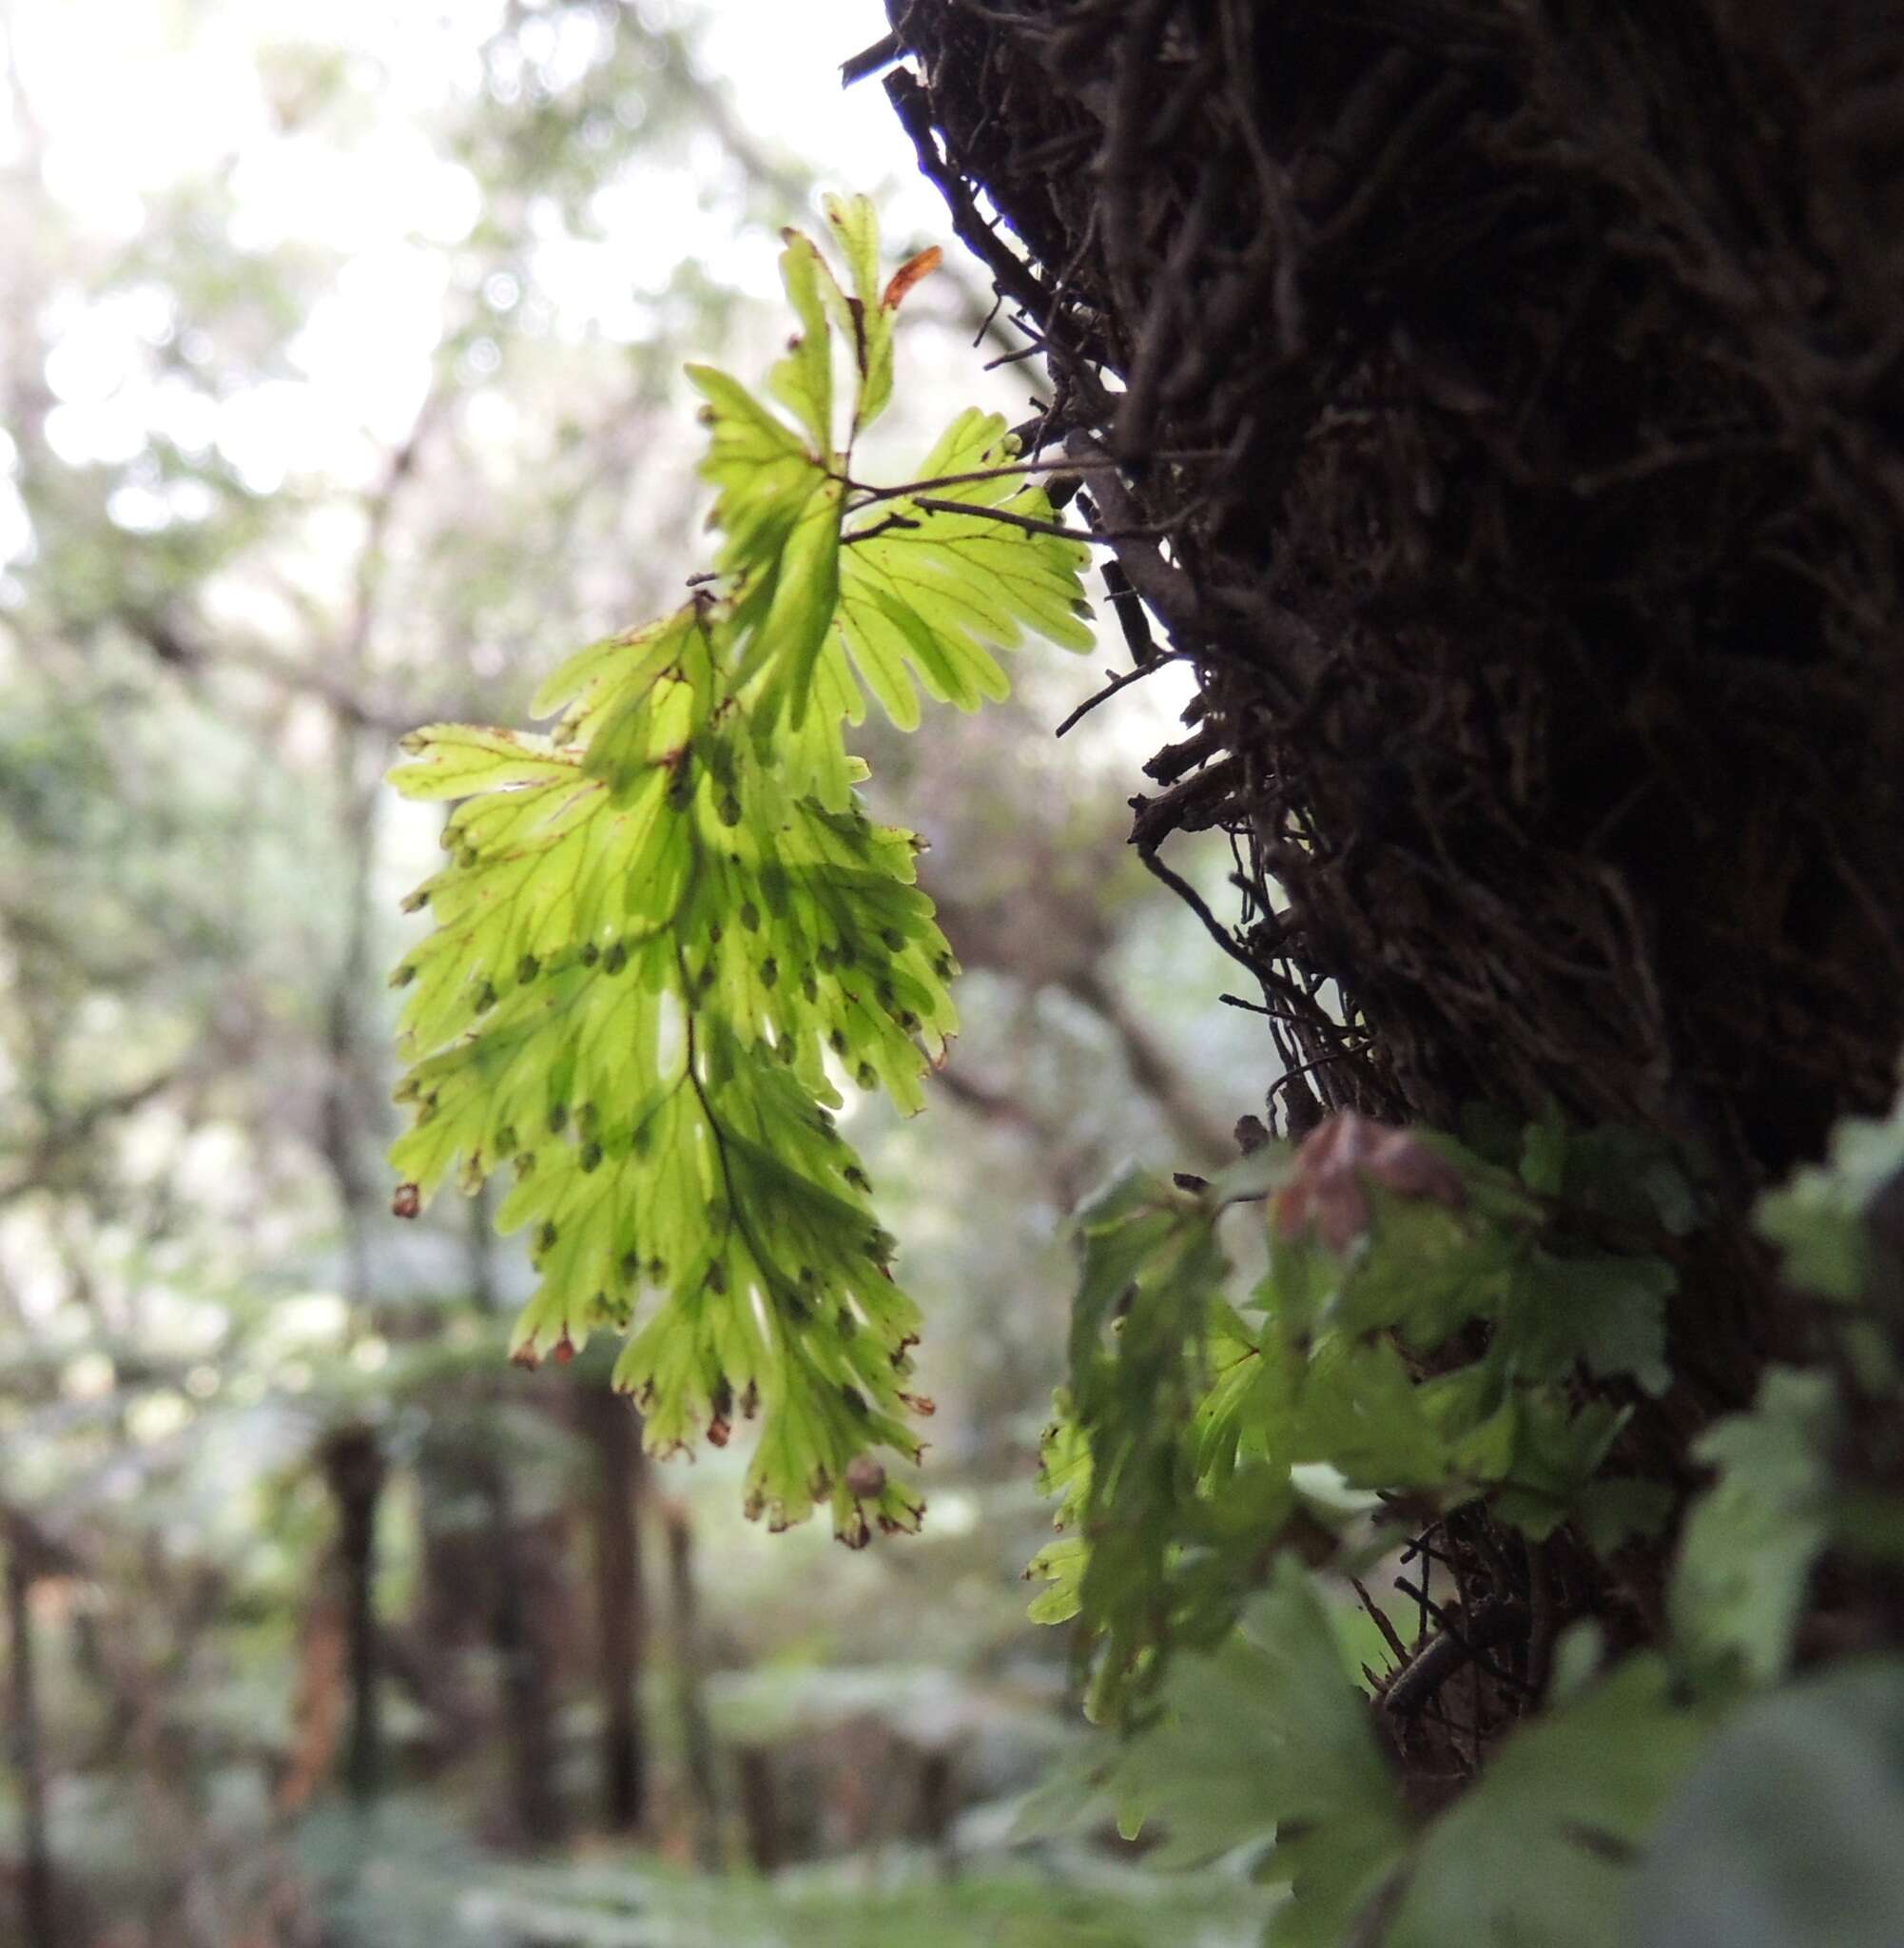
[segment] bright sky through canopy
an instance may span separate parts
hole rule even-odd
[[[143,346],[166,341],[177,324],[160,292],[100,305],[73,290],[57,302],[59,341],[46,372],[57,403],[47,433],[68,462],[124,462],[154,429],[191,452],[212,442],[257,492],[306,467],[346,477],[375,463],[377,448],[401,438],[421,402],[443,320],[447,248],[468,237],[482,213],[476,178],[433,140],[433,122],[458,95],[510,89],[511,76],[483,70],[477,51],[504,16],[495,0],[443,0],[430,7],[345,0],[326,10],[324,34],[377,94],[379,111],[349,146],[298,132],[294,110],[274,88],[273,52],[287,45],[250,4],[70,6],[64,0],[23,0],[6,20],[14,86],[0,100],[0,162],[20,160],[32,123],[49,188],[75,224],[105,251],[138,240],[165,196],[220,172],[229,195],[228,238],[241,250],[304,244],[347,260],[290,350],[293,371],[224,400],[209,418],[197,389],[146,376]],[[822,179],[880,193],[893,235],[943,221],[933,196],[918,179],[876,82],[843,94],[836,65],[884,30],[879,0],[818,0],[793,8],[763,0],[718,0],[703,11],[702,71],[728,94],[736,126],[770,159],[801,163]],[[681,164],[631,169],[594,199],[600,238],[551,233],[538,240],[534,266],[555,332],[639,338],[649,315],[639,297],[695,257],[719,283],[771,297],[777,244],[708,187],[719,171],[711,134]],[[560,88],[597,58],[601,22],[574,10],[526,24],[519,39],[544,85]],[[643,0],[641,19],[658,28],[688,20],[690,9]],[[0,551],[19,538],[0,508]]]

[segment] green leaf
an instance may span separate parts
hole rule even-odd
[[[842,333],[852,351],[859,379],[852,429],[855,437],[877,419],[889,401],[893,384],[893,308],[883,302],[879,276],[879,237],[873,206],[865,197],[843,199],[829,195],[823,199],[823,209],[848,268],[851,295],[837,294]]]
[[[1664,1484],[1635,1477],[1616,1477],[1592,1481],[1579,1497],[1578,1519],[1590,1546],[1603,1557],[1632,1540],[1655,1540],[1664,1531],[1676,1503],[1673,1490]]]
[[[1786,1278],[1797,1288],[1848,1303],[1866,1296],[1877,1263],[1868,1215],[1881,1194],[1904,1179],[1904,1093],[1896,1103],[1886,1120],[1846,1119],[1834,1131],[1828,1163],[1797,1171],[1787,1185],[1761,1198],[1757,1215],[1759,1231],[1784,1251]]]
[[[1518,1369],[1534,1378],[1560,1381],[1579,1363],[1595,1378],[1631,1377],[1652,1395],[1662,1394],[1671,1379],[1666,1361],[1666,1300],[1677,1288],[1677,1275],[1669,1263],[1657,1257],[1609,1255],[1591,1257],[1563,1257],[1538,1248],[1525,1256],[1516,1269],[1516,1287],[1501,1329]]]
[[[543,740],[531,735],[469,726],[442,724],[424,727],[406,735],[401,747],[413,761],[393,768],[389,780],[404,796],[418,800],[454,799],[480,790],[559,783],[570,776],[573,768]]]
[[[570,1352],[600,1326],[637,1327],[616,1374],[648,1409],[650,1441],[665,1451],[756,1409],[763,1420],[748,1497],[775,1525],[797,1519],[829,1491],[844,1533],[857,1536],[866,1515],[906,1525],[914,1507],[893,1487],[865,1511],[841,1485],[854,1456],[876,1444],[914,1452],[903,1384],[915,1311],[885,1275],[889,1246],[873,1220],[856,1159],[829,1130],[826,1061],[841,1057],[912,1109],[927,1060],[955,1024],[942,979],[950,958],[912,879],[913,847],[904,836],[785,796],[755,761],[743,724],[641,637],[624,653],[650,675],[646,693],[620,683],[588,721],[618,749],[608,781],[591,781],[597,743],[524,774],[512,750],[457,735],[418,740],[420,775],[436,789],[438,755],[461,778],[476,750],[498,782],[452,817],[456,862],[428,885],[439,930],[406,962],[419,976],[403,1028],[417,1060],[404,1087],[420,1115],[392,1159],[425,1192],[459,1163],[469,1182],[509,1159],[519,1175],[498,1221],[532,1232],[543,1283],[518,1326],[519,1356]]]
[[[1700,1202],[1681,1158],[1653,1133],[1611,1124],[1589,1130],[1570,1127],[1552,1102],[1542,1119],[1525,1130],[1520,1168],[1526,1188],[1577,1211],[1593,1213],[1635,1227],[1657,1225],[1672,1236],[1686,1236],[1699,1222]]]
[[[784,232],[786,245],[780,261],[783,283],[803,329],[789,341],[787,356],[773,367],[767,381],[769,394],[791,410],[812,439],[822,461],[830,460],[832,450],[832,353],[822,286],[832,286],[832,276],[811,240],[794,229]]]
[[[1009,686],[991,651],[1017,648],[1028,629],[1061,646],[1083,651],[1094,642],[1078,580],[1088,554],[1082,543],[1020,529],[993,517],[993,509],[1048,523],[1056,519],[1042,488],[1010,472],[973,481],[955,479],[932,494],[936,478],[1011,467],[1019,452],[1001,417],[970,410],[959,417],[917,472],[922,493],[957,501],[970,513],[923,509],[911,495],[879,502],[847,532],[842,555],[838,633],[841,648],[897,725],[908,729],[919,717],[914,682],[932,697],[970,711],[985,698],[1001,699]]]
[[[771,748],[789,790],[844,809],[854,781],[845,757],[840,726],[864,721],[864,683],[901,730],[920,723],[919,691],[969,711],[1009,692],[994,651],[1018,647],[1028,631],[1077,650],[1093,642],[1079,577],[1088,554],[1082,542],[1012,524],[1014,519],[1052,525],[1055,516],[1043,491],[1012,467],[1018,453],[1001,416],[969,411],[958,417],[923,464],[912,492],[854,491],[791,430],[732,380],[707,368],[691,368],[713,436],[703,473],[718,489],[713,519],[729,536],[719,558],[742,651],[735,682],[750,707],[763,750]],[[891,312],[883,300],[866,311],[864,260],[871,244],[869,210],[841,206],[856,295],[848,300],[804,238],[790,243],[782,263],[806,332],[772,374],[769,390],[812,430],[821,408],[830,309],[865,355],[858,424],[879,404],[881,357],[889,362]],[[961,512],[923,508],[917,500],[949,476],[942,492],[958,497]]]
[[[1715,1737],[1653,1829],[1646,1857],[1627,1891],[1617,1935],[1622,1948],[1894,1948],[1904,1932],[1904,1664],[1894,1658],[1846,1663],[1756,1702]]]
[[[1708,1728],[1702,1716],[1674,1704],[1667,1670],[1660,1659],[1636,1655],[1586,1695],[1510,1734],[1453,1808],[1437,1820],[1417,1850],[1392,1919],[1380,1938],[1386,1948],[1446,1948],[1453,1942],[1485,1941],[1496,1948],[1628,1948],[1618,1908],[1623,1888],[1663,1802],[1698,1756]]]
[[[692,604],[648,625],[595,643],[567,660],[542,683],[531,703],[532,715],[561,718],[554,734],[555,743],[591,746],[597,760],[603,727],[647,704],[657,675],[681,663],[695,646],[692,639],[704,618]]]
[[[840,601],[841,517],[845,490],[839,480],[820,480],[791,527],[783,549],[767,612],[758,628],[770,655],[767,680],[761,686],[755,711],[757,737],[768,749],[784,705],[791,727],[799,729],[813,699],[815,664],[835,620]],[[805,780],[795,782],[791,789],[804,793]]]
[[[1766,1369],[1753,1411],[1719,1421],[1696,1444],[1695,1455],[1719,1470],[1719,1480],[1693,1505],[1668,1598],[1677,1651],[1695,1672],[1709,1675],[1734,1670],[1760,1683],[1779,1675],[1788,1661],[1811,1572],[1831,1533],[1832,1509],[1829,1449],[1837,1422],[1834,1384],[1827,1373],[1775,1367]]]
[[[1432,1351],[1478,1317],[1491,1316],[1501,1310],[1521,1244],[1509,1228],[1424,1199],[1396,1198],[1377,1190],[1370,1198],[1371,1221],[1368,1237],[1344,1265],[1337,1290],[1321,1316],[1352,1334],[1392,1327],[1415,1351]]]
[[[717,490],[711,521],[727,537],[715,560],[722,573],[746,582],[772,569],[794,523],[826,472],[824,460],[810,454],[803,441],[735,380],[712,367],[690,363],[686,375],[707,399],[700,418],[709,430],[709,452],[698,471]]]
[[[1286,1559],[1240,1628],[1213,1655],[1183,1659],[1174,1667],[1158,1722],[1130,1742],[1108,1784],[1132,1824],[1163,1828],[1157,1864],[1193,1864],[1245,1843],[1274,1844],[1260,1878],[1292,1886],[1292,1898],[1276,1914],[1267,1939],[1289,1948],[1333,1943],[1398,1860],[1407,1836],[1396,1783],[1378,1745],[1364,1698],[1344,1670],[1334,1631],[1308,1573]]]

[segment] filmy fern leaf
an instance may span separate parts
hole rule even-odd
[[[864,717],[863,681],[901,727],[919,722],[917,690],[969,709],[1005,684],[993,653],[1031,632],[1083,648],[1082,546],[1048,532],[1052,511],[996,417],[962,414],[912,482],[880,491],[853,479],[852,440],[891,395],[893,313],[923,259],[876,291],[877,232],[868,205],[828,203],[849,276],[843,288],[811,241],[789,231],[782,272],[801,330],[767,382],[792,423],[725,373],[690,367],[710,438],[702,474],[714,490],[715,572],[674,614],[579,652],[537,693],[549,735],[439,725],[413,733],[392,781],[410,797],[456,801],[442,832],[449,862],[413,896],[436,923],[394,977],[410,991],[399,1027],[415,1121],[392,1151],[409,1209],[451,1175],[471,1192],[507,1164],[515,1177],[497,1222],[529,1232],[541,1284],[515,1327],[515,1357],[566,1359],[598,1329],[627,1333],[615,1382],[639,1399],[657,1451],[728,1438],[736,1415],[761,1418],[748,1508],[782,1528],[828,1499],[842,1538],[918,1526],[923,1504],[874,1458],[884,1448],[917,1458],[912,1418],[930,1405],[907,1391],[917,1310],[895,1283],[861,1163],[834,1126],[838,1078],[918,1110],[925,1073],[954,1029],[951,954],[914,879],[914,840],[868,822],[853,792],[865,768],[845,749],[844,727]],[[852,400],[846,446],[832,446],[837,365]]]

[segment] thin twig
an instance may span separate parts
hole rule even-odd
[[[904,57],[905,50],[900,34],[895,30],[840,64],[843,89],[881,72]]]
[[[841,546],[848,546],[866,541],[895,530],[916,530],[923,524],[900,513],[893,513],[865,528],[845,532],[841,537]]]
[[[1029,459],[1011,461],[962,473],[938,476],[887,485],[875,485],[838,476],[851,492],[865,497],[860,505],[913,496],[924,490],[985,483],[1001,478],[1046,474],[1112,471],[1119,463],[1107,457],[1087,455],[1080,458],[1067,457],[1051,460]],[[1221,449],[1160,450],[1148,458],[1157,463],[1206,462],[1224,458]]]
[[[1215,917],[1207,904],[1194,886],[1163,863],[1153,848],[1138,847],[1138,855],[1147,869],[1168,886],[1190,907],[1223,951],[1253,974],[1261,973],[1254,962]]]
[[[1314,1026],[1311,1018],[1262,1004],[1224,991],[1218,997],[1219,1003],[1270,1019],[1296,1025]]]
[[[1384,1638],[1387,1645],[1402,1666],[1407,1666],[1410,1654],[1401,1639],[1391,1621],[1375,1602],[1364,1584],[1358,1579],[1351,1577],[1350,1582],[1361,1603]]]
[[[1086,544],[1097,542],[1110,544],[1119,539],[1151,538],[1147,536],[1095,533],[1015,513],[1009,509],[979,505],[925,496],[915,496],[912,503],[923,510],[988,518],[1030,534],[1051,536]]]
[[[1456,1668],[1460,1662],[1471,1662],[1507,1686],[1524,1693],[1528,1689],[1524,1681],[1506,1669],[1486,1653],[1488,1646],[1510,1640],[1525,1628],[1528,1619],[1525,1608],[1508,1601],[1480,1608],[1471,1616],[1459,1620],[1426,1595],[1426,1576],[1422,1589],[1401,1578],[1395,1579],[1395,1587],[1406,1595],[1416,1598],[1443,1633],[1442,1642],[1452,1641],[1463,1654],[1459,1660],[1450,1656],[1446,1660]],[[1425,1661],[1428,1654],[1426,1650],[1414,1660],[1417,1666]]]
[[[1164,654],[1137,668],[1120,673],[1106,672],[1109,679],[1105,686],[1083,701],[1057,727],[1053,736],[1060,738],[1087,714],[1115,694],[1177,659],[1174,655]]]

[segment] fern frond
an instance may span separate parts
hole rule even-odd
[[[1004,687],[993,654],[1031,631],[1081,647],[1080,545],[854,486],[831,445],[835,327],[850,348],[856,433],[890,392],[892,313],[918,263],[876,295],[877,234],[867,205],[828,204],[848,268],[849,297],[808,240],[789,232],[782,271],[802,329],[766,387],[793,423],[724,373],[691,367],[711,437],[702,473],[715,491],[717,577],[672,615],[581,651],[544,683],[534,708],[558,720],[548,737],[453,725],[415,732],[392,779],[409,796],[457,801],[443,828],[450,862],[415,895],[436,923],[394,977],[412,992],[398,1024],[415,1120],[392,1161],[421,1197],[453,1175],[468,1190],[508,1163],[515,1174],[497,1223],[529,1232],[540,1284],[515,1328],[516,1358],[568,1357],[600,1329],[629,1334],[614,1378],[642,1404],[652,1449],[726,1441],[736,1417],[760,1417],[748,1508],[782,1528],[827,1499],[843,1539],[917,1526],[923,1505],[870,1458],[881,1448],[917,1458],[911,1418],[930,1406],[906,1390],[918,1314],[889,1275],[893,1241],[876,1223],[865,1170],[833,1125],[839,1078],[917,1111],[926,1072],[954,1030],[951,955],[915,878],[911,836],[870,824],[853,795],[865,768],[845,749],[843,725],[863,719],[862,676],[898,724],[919,721],[914,685],[968,708]],[[1009,461],[1014,450],[996,417],[962,414],[928,463],[963,476]],[[1051,513],[1041,493],[1017,475],[960,486],[967,504]],[[884,498],[903,523],[874,534],[864,510]]]

